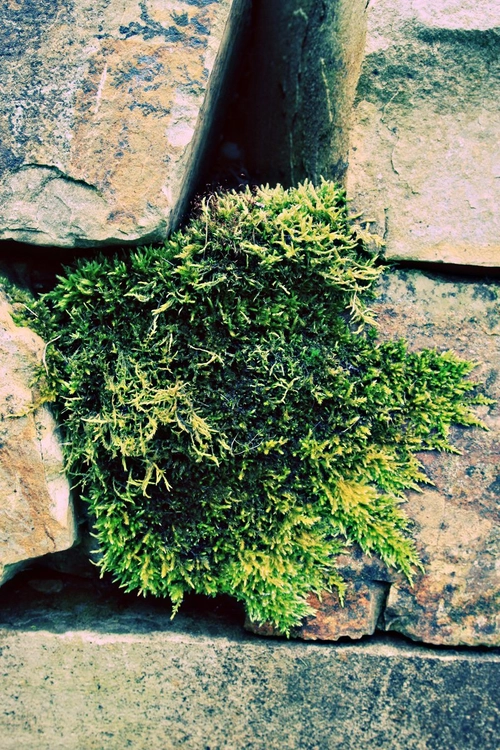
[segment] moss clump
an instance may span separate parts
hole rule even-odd
[[[243,601],[251,618],[287,632],[310,612],[306,594],[344,586],[335,568],[336,555],[353,541],[409,575],[419,563],[400,505],[403,491],[424,479],[414,453],[422,449],[452,450],[447,437],[450,423],[478,424],[468,406],[479,401],[465,377],[473,367],[449,353],[409,353],[404,342],[376,343],[373,328],[358,329],[367,313],[364,305],[382,268],[364,246],[362,232],[350,223],[343,194],[325,181],[317,189],[309,184],[287,191],[280,188],[211,197],[187,226],[163,246],[81,262],[38,302],[36,327],[47,341],[47,376],[63,420],[69,468],[90,508],[103,557],[100,565],[128,590],[170,597],[176,609],[187,591],[213,595],[226,592]]]

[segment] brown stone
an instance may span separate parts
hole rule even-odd
[[[36,3],[24,1],[7,3],[0,33],[0,78],[3,86],[0,107],[0,238],[64,247],[163,240],[178,220],[192,191],[222,79],[248,0],[106,0],[65,2],[45,0]]]
[[[46,405],[35,409],[37,396],[32,387],[32,381],[42,362],[44,342],[28,328],[17,327],[11,318],[9,305],[2,292],[0,296],[0,583],[8,579],[27,560],[70,547],[77,538],[68,482],[64,473],[64,462],[55,423]]]
[[[299,628],[294,629],[291,633],[293,637],[305,640],[337,640],[343,637],[357,639],[374,633],[380,616],[382,612],[388,588],[380,582],[356,580],[351,581],[342,606],[336,592],[322,594],[321,599],[313,595],[309,596],[308,603],[316,610],[316,614],[306,618]],[[254,623],[247,618],[244,628],[261,636],[274,636],[281,635],[268,623],[258,624]]]
[[[305,640],[337,640],[344,637],[356,639],[373,634],[378,626],[380,618],[383,613],[390,582],[396,578],[377,557],[365,555],[357,546],[352,546],[347,554],[340,555],[337,561],[337,567],[347,585],[343,604],[341,604],[337,592],[324,592],[320,599],[314,595],[309,596],[308,602],[316,611],[315,615],[305,618],[301,625],[293,630],[291,636]],[[247,617],[245,621],[245,628],[258,635],[267,636],[277,636],[281,635],[268,623],[255,623]]]
[[[471,378],[484,383],[487,395],[498,400],[496,405],[476,409],[489,429],[466,428],[454,429],[451,438],[461,455],[425,453],[419,456],[434,487],[425,487],[422,493],[410,493],[405,509],[415,524],[414,533],[426,571],[412,587],[402,578],[391,586],[384,615],[386,628],[426,642],[447,645],[500,645],[500,426],[500,283],[440,278],[412,271],[387,274],[383,286],[383,293],[376,307],[382,337],[407,337],[413,350],[434,346],[441,350],[451,349],[460,356],[480,363]]]
[[[306,640],[337,640],[342,637],[356,639],[366,635],[372,635],[375,631],[385,601],[387,588],[383,583],[375,581],[365,582],[361,580],[355,580],[350,583],[342,606],[336,593],[326,593],[322,595],[321,600],[314,596],[309,596],[309,604],[317,610],[317,614],[307,618],[300,628],[293,634]]]

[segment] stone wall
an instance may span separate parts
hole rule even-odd
[[[43,362],[44,342],[29,329],[17,327],[12,318],[12,310],[4,294],[0,291],[0,584],[7,580],[30,559],[70,548],[76,542],[76,527],[68,480],[65,475],[62,451],[55,423],[47,406],[36,404],[41,396],[32,384]]]
[[[498,4],[493,2],[357,0],[331,2],[258,0],[253,4],[253,25],[241,74],[244,88],[226,104],[226,135],[240,134],[241,143],[225,144],[226,159],[234,155],[257,180],[294,184],[301,179],[345,178],[349,195],[385,239],[387,256],[398,259],[493,267],[500,265],[499,170],[497,159],[500,123]],[[214,129],[216,103],[250,5],[244,0],[178,0],[168,3],[107,0],[69,4],[10,2],[3,27],[0,174],[0,237],[49,246],[88,246],[161,240],[180,219],[203,163],[206,141],[219,139]],[[413,585],[357,553],[340,562],[350,586],[345,609],[332,597],[313,601],[319,613],[295,634],[304,638],[359,637],[381,627],[436,645],[500,645],[498,498],[500,425],[497,406],[483,411],[490,432],[460,430],[454,435],[462,455],[421,456],[434,485],[409,496],[407,507],[426,569]],[[46,407],[37,408],[31,381],[43,361],[44,342],[12,322],[7,302],[2,300],[0,349],[2,374],[0,476],[0,583],[30,559],[71,546],[77,535],[55,426]],[[499,289],[497,281],[445,278],[415,270],[393,273],[383,285],[377,309],[381,336],[406,336],[414,347],[438,346],[484,363],[477,373],[490,397],[499,398]]]
[[[247,635],[211,602],[211,610],[185,609],[172,622],[168,608],[131,596],[126,600],[115,595],[90,595],[86,585],[71,583],[60,593],[39,593],[32,589],[30,596],[12,581],[10,599],[6,601],[6,588],[0,591],[0,668],[2,676],[2,708],[0,712],[1,750],[122,750],[129,747],[139,750],[298,750],[355,750],[377,748],[396,750],[497,750],[500,733],[500,697],[498,689],[500,654],[450,649],[431,649],[382,637],[363,643],[321,644],[263,640]]]

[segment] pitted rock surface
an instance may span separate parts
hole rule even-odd
[[[192,187],[209,128],[222,72],[244,14],[245,0],[74,0],[70,3],[59,0],[7,0],[0,35],[0,237],[34,244],[70,247],[164,239],[184,209]]]
[[[35,408],[37,396],[31,384],[43,358],[44,342],[28,328],[17,327],[12,320],[10,307],[3,293],[0,293],[0,583],[10,578],[23,563],[34,558],[69,548],[76,541],[76,531],[68,481],[65,476],[63,458],[55,423],[46,406]]]
[[[358,88],[352,129],[347,188],[356,205],[385,239],[387,256],[391,258],[486,266],[500,266],[500,151],[500,4],[495,0],[398,0],[375,0],[369,5],[366,56]]]

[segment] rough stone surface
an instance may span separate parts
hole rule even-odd
[[[474,380],[484,381],[486,394],[498,401],[496,405],[477,409],[490,431],[475,429],[454,429],[453,440],[462,455],[425,453],[420,457],[434,486],[424,488],[423,493],[410,493],[405,509],[415,523],[415,534],[425,567],[425,574],[417,579],[413,589],[402,579],[391,585],[385,611],[385,627],[426,642],[439,644],[500,645],[500,297],[500,282],[485,283],[464,279],[454,281],[413,271],[387,275],[377,310],[381,336],[407,338],[413,349],[436,347],[441,350],[451,349],[461,356],[481,363],[472,375]]]
[[[295,629],[292,633],[293,637],[305,640],[331,640],[335,641],[343,637],[358,639],[366,635],[374,635],[387,595],[387,585],[382,582],[359,576],[349,580],[349,586],[342,606],[336,593],[324,593],[320,600],[314,595],[309,595],[309,604],[316,609],[316,614],[305,619],[300,628]],[[275,629],[266,623],[257,624],[247,619],[245,623],[246,629],[258,635],[271,636],[276,635]]]
[[[76,247],[163,239],[186,206],[212,117],[216,94],[248,0],[76,0],[70,4],[61,0],[6,0],[0,33],[0,237],[41,245]]]
[[[53,418],[45,406],[32,410],[36,396],[30,384],[42,361],[44,342],[28,328],[18,328],[10,316],[11,309],[4,295],[0,291],[0,583],[6,580],[27,560],[70,547],[75,540],[76,534],[68,482],[63,471],[63,457]]]
[[[42,587],[38,577],[27,593],[14,579],[0,591],[0,672],[2,676],[2,704],[0,712],[0,745],[3,750],[117,750],[179,750],[321,750],[373,748],[404,750],[496,750],[500,745],[500,653],[457,650],[433,650],[384,636],[370,643],[317,644],[259,639],[243,633],[241,625],[210,600],[203,607],[185,606],[173,621],[165,604],[111,593],[90,596],[87,583],[57,585],[51,578]]]
[[[494,0],[372,0],[368,10],[368,31],[365,60],[357,92],[347,179],[348,192],[386,241],[386,251],[389,258],[487,266],[500,266],[500,151],[500,4]]]
[[[450,349],[464,358],[481,363],[474,372],[473,379],[483,382],[488,396],[499,401],[496,405],[476,409],[489,430],[454,428],[452,441],[462,454],[423,453],[419,456],[433,486],[424,486],[422,492],[409,492],[405,510],[414,522],[413,532],[426,573],[417,577],[412,587],[404,577],[388,569],[376,558],[363,555],[359,549],[339,558],[339,570],[349,586],[344,610],[333,596],[326,595],[321,602],[310,600],[317,609],[316,616],[307,618],[293,636],[305,639],[336,640],[344,635],[354,638],[373,633],[376,627],[399,632],[416,640],[439,645],[500,646],[500,283],[438,277],[413,270],[387,273],[380,285],[380,295],[374,307],[377,314],[380,338],[406,338],[411,349],[436,348],[442,351]],[[262,635],[276,635],[268,625],[259,626],[247,621],[246,628]]]

